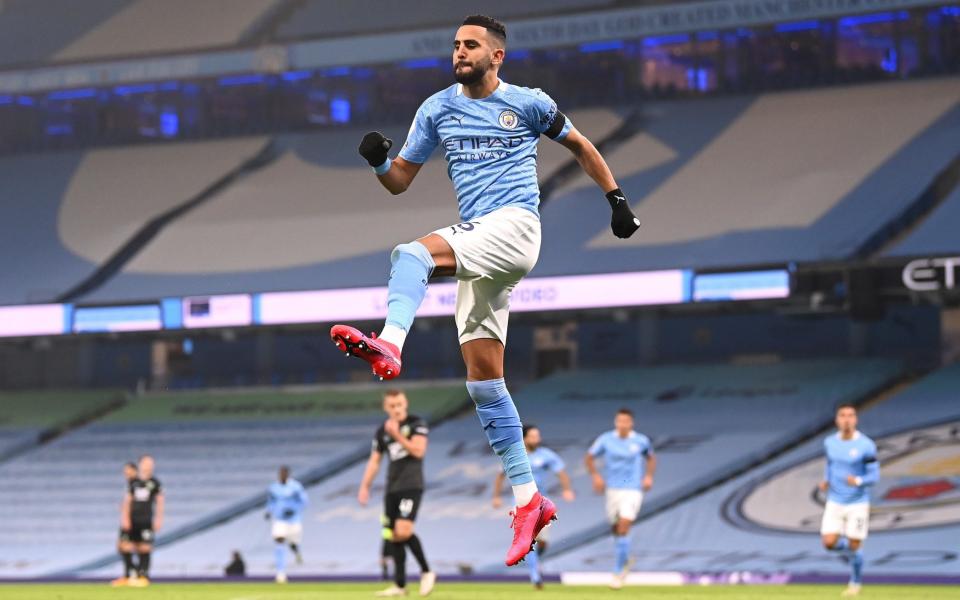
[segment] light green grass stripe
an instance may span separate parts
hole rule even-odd
[[[232,583],[216,584],[169,584],[157,583],[146,589],[112,589],[105,584],[71,584],[0,585],[0,597],[11,600],[99,600],[104,599],[177,600],[368,600],[384,585],[368,584],[304,584],[292,583],[288,585]],[[685,600],[735,599],[750,600],[836,600],[843,586],[729,586],[707,587],[637,587],[614,591],[597,587],[564,587],[557,584],[550,585],[542,592],[534,593],[530,586],[521,584],[446,584],[440,579],[432,597],[438,600],[512,600],[528,597],[538,600],[612,598],[629,598]],[[955,587],[939,586],[867,586],[861,597],[867,600],[923,600],[956,599],[959,595]],[[416,580],[411,583],[411,597],[416,597]]]

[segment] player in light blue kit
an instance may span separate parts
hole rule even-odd
[[[454,276],[459,280],[456,313],[459,340],[467,371],[467,387],[491,447],[500,458],[514,493],[513,539],[505,561],[508,566],[518,563],[531,549],[537,534],[556,516],[556,506],[538,492],[523,443],[520,418],[503,379],[510,291],[535,265],[540,249],[539,191],[536,168],[537,145],[541,134],[564,145],[601,189],[612,208],[611,228],[617,237],[629,238],[640,226],[607,165],[592,143],[579,133],[546,93],[502,82],[497,75],[505,57],[506,31],[502,23],[487,16],[467,17],[453,39],[452,61],[456,83],[428,98],[418,110],[401,151],[393,161],[387,156],[393,142],[378,132],[367,133],[358,148],[385,188],[395,195],[406,191],[435,148],[442,148],[457,196],[462,222],[438,230],[415,241],[396,246],[392,252],[386,323],[379,336],[368,337],[354,327],[335,325],[330,336],[341,351],[369,362],[375,375],[387,380],[400,375],[402,347],[432,276]]]
[[[272,528],[271,535],[275,542],[274,553],[277,583],[286,583],[286,545],[289,545],[299,563],[303,562],[298,548],[302,540],[302,514],[308,500],[306,491],[300,482],[290,477],[289,468],[281,465],[278,475],[278,480],[269,485],[267,505],[267,518],[272,519]]]
[[[861,547],[868,534],[870,506],[870,490],[879,480],[879,467],[876,444],[871,439],[857,430],[858,418],[856,408],[848,403],[838,407],[835,420],[838,431],[824,440],[826,459],[824,479],[820,484],[821,491],[825,492],[827,497],[821,528],[822,544],[829,550],[842,553],[850,565],[851,577],[848,586],[843,593],[844,598],[858,596],[862,586],[862,569],[864,560]]]
[[[575,496],[565,464],[561,457],[554,451],[541,445],[542,440],[539,428],[531,424],[523,426],[523,439],[530,462],[533,476],[538,489],[545,490],[549,488],[551,478],[555,476],[561,487],[563,499],[571,503]],[[543,589],[542,560],[549,544],[549,536],[550,526],[542,530],[537,537],[535,550],[527,555],[527,560],[531,581],[536,589]],[[493,508],[500,508],[502,504],[501,494],[505,475],[501,469],[496,475],[493,486]]]
[[[629,572],[630,539],[629,532],[640,511],[644,493],[652,488],[657,463],[652,444],[648,437],[634,431],[634,417],[631,410],[623,408],[617,412],[614,422],[614,430],[601,434],[590,447],[585,459],[586,468],[592,477],[596,493],[606,493],[606,512],[611,524],[615,542],[616,558],[614,576],[609,587],[615,589],[621,589]],[[604,476],[599,475],[595,462],[596,457],[602,457],[604,464]]]

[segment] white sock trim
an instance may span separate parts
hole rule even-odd
[[[526,483],[512,486],[515,502],[518,507],[523,507],[529,504],[538,490],[535,482],[533,481]]]
[[[378,338],[397,346],[398,350],[402,350],[407,334],[407,332],[401,328],[390,324],[385,324]]]

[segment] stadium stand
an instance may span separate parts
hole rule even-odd
[[[392,0],[386,3],[373,0],[349,3],[321,0],[294,2],[287,0],[208,0],[198,3],[187,0],[87,0],[82,7],[68,0],[6,0],[0,13],[0,66],[24,66],[187,51],[218,47],[242,46],[261,41],[263,33],[282,41],[297,38],[324,37],[452,25],[464,17],[464,9],[446,2],[433,0],[410,5]],[[518,18],[572,11],[601,9],[615,4],[614,0],[559,0],[518,3],[505,0],[495,0],[485,11],[506,18]]]
[[[19,258],[7,263],[0,273],[0,304],[50,301],[90,275],[144,225],[162,213],[188,201],[264,147],[265,138],[253,138],[168,145],[17,156],[0,159],[0,176],[6,184],[0,190],[0,253]]]
[[[957,230],[957,225],[960,221],[960,186],[956,186],[938,207],[921,222],[906,236],[886,252],[886,256],[892,257],[915,256],[934,256],[960,253],[960,237]]]
[[[851,257],[870,236],[915,201],[934,177],[957,156],[955,140],[960,133],[960,80],[944,79],[770,94],[751,99],[721,99],[708,102],[669,103],[648,107],[645,132],[678,154],[677,159],[648,170],[637,169],[617,176],[642,221],[656,224],[623,243],[604,232],[590,231],[584,223],[601,224],[601,212],[587,213],[595,206],[596,194],[590,186],[554,197],[544,214],[544,244],[536,274],[550,275],[602,266],[611,271],[685,266],[716,267],[757,263],[756,247],[763,246],[765,262],[814,261]],[[587,252],[559,253],[558,247],[570,248],[571,243],[585,245]],[[633,151],[629,143],[611,154]],[[909,100],[911,111],[897,110]]]
[[[301,5],[278,30],[277,37],[281,39],[342,35],[439,26],[453,26],[461,21],[469,10],[462,5],[453,4],[439,0],[420,2],[413,5],[397,0],[363,0],[346,4],[332,0],[305,0]],[[551,14],[567,10],[594,10],[613,5],[616,0],[536,0],[519,3],[508,0],[491,0],[484,3],[481,12],[505,19]]]
[[[544,239],[536,275],[689,267],[727,267],[762,263],[832,260],[855,256],[860,246],[903,212],[956,156],[955,139],[960,133],[960,81],[943,79],[696,101],[653,103],[638,113],[599,109],[571,111],[571,119],[595,142],[616,138],[606,155],[643,220],[658,226],[613,246],[594,186],[583,174],[553,179],[571,160],[564,147],[543,141],[540,177],[547,188],[543,213]],[[351,128],[320,133],[280,135],[272,141],[274,161],[214,192],[205,202],[166,225],[150,242],[133,249],[119,273],[84,291],[83,301],[139,300],[177,294],[201,294],[382,285],[386,253],[395,243],[459,220],[439,154],[425,167],[412,191],[394,200],[385,194],[351,152],[362,131]],[[267,137],[9,157],[0,161],[0,173],[13,184],[1,190],[0,213],[16,211],[0,221],[12,231],[0,238],[0,250],[27,247],[36,249],[0,275],[0,303],[51,301],[97,271],[137,231],[162,212],[185,203],[267,145]],[[911,239],[935,239],[925,228],[948,228],[957,193],[938,207],[946,218],[928,218]],[[858,160],[841,160],[863,134],[871,137],[870,152],[854,152]],[[362,229],[370,233],[343,244],[335,233]],[[908,112],[893,110],[909,97],[917,108]],[[748,163],[757,166],[748,176],[730,177]],[[406,132],[394,126],[386,132],[401,141]]]
[[[0,304],[50,301],[66,288],[93,271],[94,265],[73,255],[61,244],[56,228],[57,216],[70,180],[82,158],[80,153],[69,152],[46,155],[29,155],[0,159],[0,177],[5,183],[0,189],[0,252],[5,256],[17,256],[17,261],[7,261],[0,273]]]
[[[74,424],[81,422],[116,407],[123,402],[122,395],[117,392],[103,390],[86,392],[5,392],[0,395],[0,462],[35,446],[45,439],[50,438]]]
[[[150,0],[134,0],[56,53],[54,60],[83,60],[107,57],[179,51],[209,47],[237,45],[245,34],[284,0],[207,0],[199,3],[188,0],[165,0],[161,3]]]
[[[122,273],[85,298],[91,301],[142,298],[171,292],[194,294],[306,289],[383,284],[389,250],[396,244],[459,220],[450,184],[439,153],[424,167],[410,193],[394,198],[381,188],[352,150],[363,132],[357,128],[329,132],[280,136],[275,143],[279,157],[274,163],[216,195],[209,201],[172,224],[129,263]],[[571,116],[586,133],[603,138],[622,123],[622,117],[609,109],[574,111]],[[547,175],[571,159],[569,152],[550,141],[540,144],[545,153],[539,172]],[[405,138],[405,130],[396,128],[387,132],[397,142]],[[370,232],[352,237],[344,244],[343,231]]]
[[[125,462],[154,455],[167,504],[150,575],[162,595],[257,595],[286,578],[263,508],[281,464],[308,488],[301,561],[288,565],[294,593],[329,590],[371,587],[380,570],[385,460],[365,507],[356,494],[388,385],[406,389],[413,413],[430,421],[426,492],[415,528],[441,581],[473,579],[454,593],[470,595],[475,584],[526,579],[526,567],[505,568],[512,494],[494,509],[491,484],[503,467],[489,446],[464,385],[467,370],[453,320],[422,313],[406,342],[402,380],[371,383],[370,365],[333,350],[323,301],[284,304],[259,292],[385,286],[393,246],[461,220],[440,147],[408,193],[395,199],[379,185],[356,150],[365,131],[382,130],[401,148],[415,107],[431,91],[450,83],[449,38],[467,12],[494,14],[510,29],[505,81],[541,87],[599,148],[644,226],[631,239],[614,239],[603,195],[566,148],[542,137],[537,162],[544,239],[532,278],[669,269],[675,305],[618,298],[613,309],[593,299],[617,296],[589,283],[575,290],[543,280],[513,294],[529,308],[512,320],[505,368],[519,412],[564,459],[578,498],[565,503],[557,483],[544,491],[559,505],[546,560],[547,575],[581,573],[598,584],[615,562],[604,497],[594,493],[582,459],[593,438],[610,430],[617,409],[630,408],[658,451],[656,482],[631,533],[634,575],[648,583],[822,583],[845,581],[848,565],[821,547],[823,447],[841,402],[858,406],[861,430],[877,440],[882,470],[871,513],[865,583],[944,583],[960,585],[960,363],[960,302],[951,270],[916,275],[939,282],[929,294],[914,288],[903,265],[912,259],[960,254],[960,4],[922,0],[867,2],[649,0],[489,0],[472,6],[441,0],[0,0],[0,258],[0,473],[0,599],[104,593],[122,569],[117,544]],[[769,597],[818,594],[817,588],[717,586],[707,595]],[[217,586],[234,551],[256,583]],[[433,287],[427,303],[448,307],[452,297]],[[635,7],[686,3],[695,5],[646,12]],[[907,599],[926,595],[900,586],[889,591]],[[357,319],[364,332],[381,325]],[[323,307],[307,318],[302,306]]]
[[[594,185],[583,175],[552,177],[572,160],[564,148],[544,140],[540,176],[548,186],[543,213],[544,239],[535,276],[686,267],[729,267],[763,263],[834,260],[855,256],[862,245],[906,211],[936,176],[956,158],[955,138],[960,134],[960,80],[940,79],[720,99],[649,104],[640,113],[605,109],[570,111],[573,122],[595,141],[618,140],[605,152],[642,221],[657,224],[627,241],[613,240]],[[383,285],[387,251],[397,243],[459,220],[438,152],[409,193],[394,199],[381,190],[352,151],[363,131],[347,128],[320,133],[280,135],[273,140],[273,161],[218,190],[197,207],[167,224],[152,240],[133,250],[120,272],[83,291],[83,301],[133,300],[179,295]],[[12,210],[30,196],[28,222],[37,226],[28,232],[12,218],[2,220],[16,229],[0,245],[21,248],[27,235],[38,249],[0,277],[0,303],[53,299],[99,268],[135,230],[164,210],[183,203],[267,144],[264,137],[202,142],[0,159],[0,173],[7,172],[15,185],[4,187],[1,211]],[[386,133],[401,141],[406,131],[392,126]],[[345,245],[338,233],[362,230]],[[917,109],[899,112],[895,107],[909,99]],[[749,175],[737,175],[747,163]],[[56,213],[57,231],[49,223]]]
[[[565,460],[579,496],[573,504],[560,506],[560,518],[552,537],[558,543],[598,528],[604,532],[602,499],[593,495],[581,460],[594,436],[611,428],[613,414],[620,406],[629,406],[637,412],[637,429],[651,435],[660,450],[659,482],[648,503],[654,506],[668,503],[702,485],[718,481],[783,446],[802,439],[830,420],[835,402],[860,399],[899,374],[897,361],[822,360],[751,366],[738,365],[675,366],[577,372],[553,375],[514,394],[525,421],[541,426],[546,445],[558,451]],[[432,429],[426,465],[428,488],[417,526],[437,570],[447,573],[500,569],[504,540],[509,538],[507,507],[497,511],[490,506],[490,486],[499,466],[477,428],[476,415],[470,413]],[[363,468],[358,465],[310,489],[312,502],[305,520],[304,572],[345,573],[375,572],[379,549],[380,487],[370,505],[362,509],[354,499]],[[255,511],[238,519],[158,550],[155,563],[157,571],[169,574],[215,574],[223,556],[236,547],[247,557],[251,573],[270,573],[270,539],[261,515]],[[409,394],[414,412],[418,410],[419,396],[415,391]],[[374,435],[372,429],[355,434],[365,439]]]
[[[226,393],[145,395],[102,419],[0,465],[0,535],[5,541],[0,552],[0,571],[4,576],[31,575],[59,571],[100,559],[112,562],[123,483],[120,473],[121,464],[147,452],[157,459],[157,476],[165,487],[168,505],[164,534],[175,537],[227,514],[238,505],[262,506],[265,489],[281,464],[288,464],[297,477],[322,476],[329,467],[369,450],[368,431],[378,423],[381,399],[380,388],[364,387]],[[454,384],[422,384],[416,393],[424,413],[433,417],[460,406],[466,398],[461,382]],[[50,554],[48,543],[53,538],[70,551]]]
[[[822,506],[820,497],[813,492],[823,473],[823,433],[776,459],[691,500],[644,521],[633,532],[636,569],[704,572],[733,571],[846,573],[847,566],[821,549],[818,533]],[[960,406],[955,399],[960,380],[960,364],[941,369],[882,401],[863,410],[859,429],[879,443],[882,480],[874,492],[870,536],[865,544],[868,573],[901,573],[958,574],[960,570],[955,541],[960,535],[957,507],[960,476],[957,432],[960,425]],[[611,562],[612,546],[609,539],[602,539],[554,559],[555,568],[576,571],[596,570]]]
[[[263,138],[241,138],[235,140],[140,147],[96,150],[86,152],[65,193],[58,217],[58,227],[62,242],[74,253],[96,264],[102,263],[141,227],[152,218],[184,203],[263,148],[267,140]]]
[[[929,181],[956,156],[954,140],[960,131],[960,81],[945,79],[762,95],[758,97],[660,103],[644,108],[640,131],[606,152],[621,184],[638,209],[640,220],[658,224],[626,242],[612,239],[593,184],[581,174],[553,188],[543,209],[544,241],[535,275],[688,267],[725,267],[764,262],[816,261],[845,258],[919,197]],[[341,150],[355,145],[359,129],[282,137],[276,143],[285,152],[276,163],[222,193],[163,232],[117,276],[86,299],[100,301],[164,294],[172,288],[194,294],[383,284],[384,253],[396,243],[456,220],[449,186],[435,156],[409,193],[395,199],[388,198],[351,155]],[[624,126],[624,117],[607,109],[571,113],[572,120],[598,142]],[[563,148],[545,141],[540,176],[546,179],[569,159]],[[331,233],[359,227],[370,233],[343,244]],[[862,136],[870,137],[869,152],[854,151],[853,143]],[[905,112],[895,108],[909,98],[918,98],[916,110]],[[300,231],[301,245],[284,244],[292,228]],[[321,213],[314,208],[325,199],[338,208]],[[729,176],[752,164],[751,176]],[[211,242],[224,252],[203,254]],[[754,250],[759,243],[767,249],[761,259]],[[404,132],[391,129],[393,139],[403,139]],[[366,216],[374,212],[382,216],[373,224]]]
[[[90,0],[80,3],[70,0],[5,0],[0,13],[0,67],[45,62],[78,39],[92,28],[129,4],[132,0]]]

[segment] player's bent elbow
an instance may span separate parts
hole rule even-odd
[[[409,186],[409,182],[394,179],[389,181],[382,181],[383,185],[391,194],[395,196],[401,194],[406,191]]]

